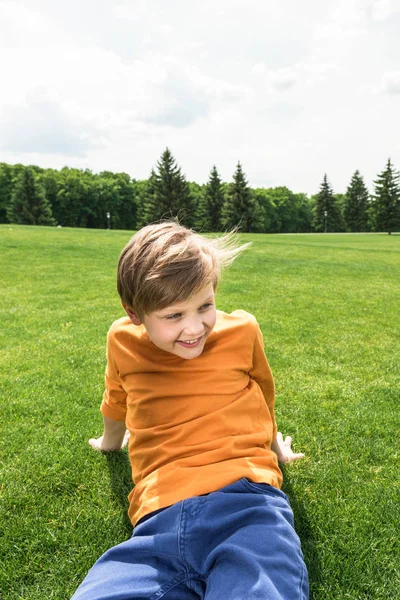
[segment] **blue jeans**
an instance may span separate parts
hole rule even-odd
[[[306,600],[308,596],[308,579],[299,539],[293,528],[293,514],[286,496],[283,492],[266,484],[259,484],[243,479],[211,494],[191,498],[151,514],[140,521],[135,528],[131,539],[110,549],[98,560],[74,595],[72,600],[293,600]]]

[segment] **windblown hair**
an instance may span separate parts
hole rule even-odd
[[[143,227],[131,239],[121,253],[118,265],[117,286],[122,302],[142,319],[144,315],[191,298],[204,287],[211,283],[216,290],[222,269],[233,262],[238,255],[251,244],[238,245],[235,230],[217,238],[206,238],[180,225],[173,220]]]

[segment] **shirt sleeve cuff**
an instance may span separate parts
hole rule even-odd
[[[103,401],[100,408],[101,413],[105,416],[111,419],[116,421],[120,421],[124,422],[126,417],[126,411],[120,411],[116,409],[111,407],[103,400]]]

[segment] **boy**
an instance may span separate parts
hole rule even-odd
[[[129,451],[135,487],[129,496],[129,515],[135,528],[131,539],[109,550],[98,560],[74,595],[72,600],[196,600],[303,600],[308,598],[308,581],[299,540],[293,528],[293,515],[286,496],[280,489],[282,477],[277,461],[290,462],[304,456],[292,453],[290,437],[284,439],[277,430],[274,414],[274,387],[272,375],[263,351],[262,336],[255,317],[241,310],[228,314],[215,309],[215,293],[221,268],[232,262],[245,247],[236,247],[231,235],[214,240],[203,238],[173,221],[144,227],[130,241],[122,252],[118,267],[118,289],[127,317],[118,320],[110,327],[107,346],[106,388],[101,409],[104,421],[104,435],[89,442],[95,450],[118,450],[127,443],[126,429],[130,432]]]

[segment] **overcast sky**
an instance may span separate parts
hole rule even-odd
[[[225,181],[230,181],[237,162],[241,161],[251,187],[287,186],[295,192],[317,193],[325,172],[336,192],[344,192],[354,171],[359,169],[369,187],[390,156],[396,168],[400,169],[400,0],[88,0],[0,0],[0,161],[58,168],[65,166],[126,172],[136,179],[146,179],[164,149],[169,147],[189,181],[206,182],[214,163]]]

